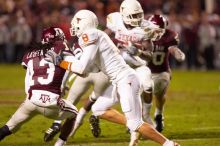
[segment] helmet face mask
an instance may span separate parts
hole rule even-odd
[[[43,45],[44,44],[49,43],[53,43],[53,42],[61,40],[59,41],[66,41],[65,35],[63,31],[59,28],[55,27],[50,27],[45,29],[44,29],[42,33],[42,37],[41,37]]]
[[[78,11],[72,19],[71,21],[71,25],[70,32],[71,36],[76,36],[80,37],[85,30],[92,28],[96,28],[98,25],[98,20],[95,14],[92,12],[88,10],[81,10],[79,11]]]
[[[150,40],[155,41],[157,41],[161,39],[161,38],[164,34],[165,33],[165,29],[158,28],[160,29],[156,30],[155,31],[154,37]]]
[[[124,0],[121,5],[120,8],[120,12],[122,16],[122,18],[125,24],[135,27],[141,26],[140,25],[141,23],[144,18],[144,15],[143,10],[140,4],[137,0]]]
[[[70,35],[72,36],[76,36],[76,29],[73,23],[71,22]]]

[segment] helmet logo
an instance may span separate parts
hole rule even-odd
[[[59,28],[54,27],[50,27],[48,28],[43,30],[42,35],[42,42],[45,43],[49,43],[59,40],[65,41],[65,35],[61,29]]]

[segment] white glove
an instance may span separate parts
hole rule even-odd
[[[177,61],[181,62],[185,60],[185,55],[181,50],[177,49],[176,49],[174,53],[174,57],[175,57]]]
[[[52,63],[56,65],[59,65],[61,62],[63,60],[61,55],[56,53],[57,52],[55,52],[51,50],[49,50],[45,55],[45,60]]]

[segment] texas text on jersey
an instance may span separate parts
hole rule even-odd
[[[144,28],[148,28],[150,30],[156,28],[157,28],[157,26],[150,22],[146,20],[143,20],[140,27],[134,27],[130,29],[126,28],[126,27],[123,21],[121,14],[119,12],[115,12],[110,14],[107,16],[107,28],[114,32],[115,34],[115,39],[122,44],[127,44],[128,42],[137,43],[137,44],[143,41],[144,40],[148,40],[149,38],[148,34],[145,30]]]

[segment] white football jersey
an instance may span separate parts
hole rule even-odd
[[[72,58],[71,63],[72,61],[71,71],[81,74],[90,72],[86,69],[94,65],[97,67],[108,76],[110,80],[116,82],[120,80],[127,75],[135,73],[135,71],[128,66],[120,54],[118,49],[111,40],[107,34],[100,30],[96,29],[91,29],[84,32],[81,37],[79,37],[78,41],[80,46],[83,50],[82,56],[81,56],[79,60]]]
[[[121,14],[118,12],[113,12],[115,13],[110,13],[107,17],[107,28],[114,32],[115,34],[115,39],[116,39],[121,42],[127,44],[127,42],[138,43],[144,40],[149,40],[151,36],[150,35],[153,29],[158,28],[158,26],[157,26],[151,22],[146,20],[142,21],[142,22],[140,27],[135,27],[131,29],[127,29],[124,24],[123,21]]]

